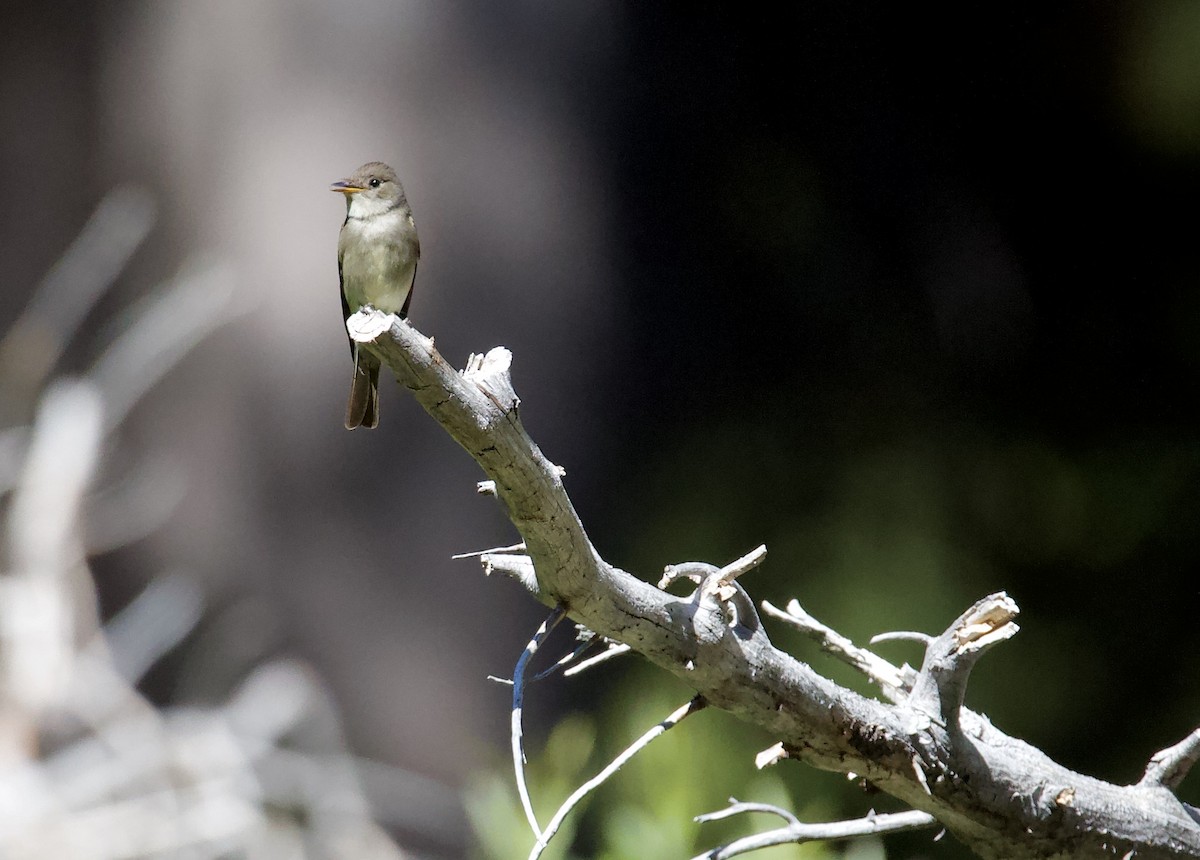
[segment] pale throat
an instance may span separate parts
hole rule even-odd
[[[360,216],[351,215],[344,229],[351,235],[361,240],[371,241],[381,238],[397,239],[401,236],[406,227],[411,227],[410,217],[402,208],[396,208],[389,211],[378,212],[370,215]]]
[[[388,199],[384,198],[370,197],[360,192],[355,194],[348,195],[348,217],[352,219],[371,219],[392,212],[398,212],[401,207],[400,201],[394,198]]]

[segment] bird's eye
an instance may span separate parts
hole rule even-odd
[[[369,182],[369,186],[372,188],[378,188],[381,183],[380,179],[376,178],[372,178]]]

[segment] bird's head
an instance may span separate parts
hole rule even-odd
[[[383,162],[370,162],[361,166],[348,178],[332,183],[329,190],[345,194],[349,217],[362,218],[385,213],[406,204],[405,194],[394,170]]]

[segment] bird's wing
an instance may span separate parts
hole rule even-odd
[[[343,313],[344,324],[349,318],[351,311],[345,293],[343,277],[342,253],[339,247],[338,261],[339,289]],[[347,331],[347,336],[351,353],[352,360],[356,359],[355,343]]]
[[[409,306],[411,302],[415,285],[416,275],[419,261],[413,265],[413,277],[404,303],[399,314],[399,318],[403,319],[407,317]],[[344,297],[342,302],[345,302]],[[418,254],[419,257],[419,249]]]

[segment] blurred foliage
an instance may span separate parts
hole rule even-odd
[[[1137,12],[1132,18],[1122,60],[1122,76],[1118,96],[1124,119],[1134,134],[1169,155],[1177,156],[1200,151],[1200,53],[1196,50],[1200,41],[1200,6],[1188,0],[1157,0],[1149,3],[1135,4]]]
[[[1070,765],[1119,782],[1135,781],[1149,754],[1186,734],[1200,699],[1193,682],[1181,678],[1179,690],[1129,688],[1125,693],[1162,702],[1130,728],[1104,706],[1124,679],[1140,678],[1127,639],[1105,632],[1113,624],[1128,625],[1120,616],[1122,590],[1162,589],[1157,599],[1170,602],[1173,568],[1154,563],[1164,541],[1190,527],[1179,511],[1192,510],[1200,453],[1192,439],[1108,437],[1074,450],[1036,431],[1008,434],[962,420],[933,423],[937,435],[917,435],[900,427],[891,438],[878,429],[839,452],[827,439],[839,435],[827,419],[817,427],[791,431],[767,420],[772,406],[760,403],[758,410],[704,425],[630,474],[621,496],[637,500],[618,552],[622,562],[651,580],[664,563],[691,558],[726,563],[763,540],[771,550],[767,563],[744,579],[753,596],[781,605],[794,596],[822,620],[863,644],[876,632],[899,629],[939,632],[976,598],[992,590],[1009,589],[1026,610],[1023,633],[983,661],[973,676],[967,704],[990,715],[1000,727],[1047,749]],[[633,763],[587,818],[606,857],[680,857],[730,835],[686,826],[696,812],[719,807],[724,795],[783,803],[809,821],[854,816],[890,799],[866,799],[806,767],[786,764],[756,778],[746,768],[754,751],[772,742],[723,715],[707,714],[669,735]],[[604,710],[602,746],[652,723],[674,706],[663,691],[677,684],[644,668],[624,674],[611,693],[625,707]],[[774,642],[841,683],[869,696],[874,692],[860,676],[787,629],[771,629]],[[890,839],[898,858],[933,853],[928,833]],[[1058,595],[1040,590],[1036,576],[1047,569],[1076,580]],[[1152,628],[1148,631],[1170,655],[1172,643],[1194,641],[1194,631]],[[890,643],[879,650],[893,662],[921,661],[916,645]],[[1097,751],[1095,730],[1130,732],[1126,746]],[[950,838],[935,847],[938,857],[971,856]],[[1112,581],[1124,571],[1139,571],[1123,582]],[[638,855],[636,845],[655,847]]]

